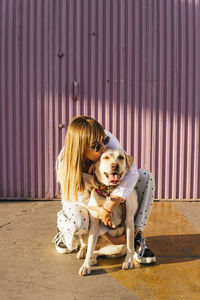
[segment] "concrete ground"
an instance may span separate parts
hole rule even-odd
[[[148,239],[148,243],[157,255],[157,264],[149,266],[143,266],[136,263],[133,270],[126,271],[119,269],[123,258],[115,259],[99,258],[98,266],[94,266],[92,275],[85,277],[79,277],[78,272],[82,262],[76,258],[76,254],[62,255],[57,253],[51,241],[56,233],[56,214],[60,207],[60,202],[55,201],[45,202],[19,202],[0,202],[0,299],[4,300],[13,299],[39,299],[43,300],[81,299],[166,299],[174,300],[185,299],[200,299],[200,202],[155,202],[144,234]]]

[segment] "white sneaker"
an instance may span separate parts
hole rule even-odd
[[[55,247],[58,253],[63,254],[70,253],[69,249],[65,246],[64,241],[64,240],[63,236],[61,232],[57,232],[59,233],[56,235],[52,241],[55,245]]]

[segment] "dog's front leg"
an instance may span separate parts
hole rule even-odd
[[[86,256],[85,260],[83,264],[79,270],[79,275],[83,276],[88,275],[91,273],[91,268],[94,251],[97,242],[98,236],[98,228],[99,220],[94,218],[91,215],[91,227],[89,233],[88,244]]]
[[[77,258],[80,259],[84,259],[86,258],[87,246],[88,238],[87,234],[85,235],[80,237],[80,248],[77,254]],[[87,239],[86,237],[87,235]]]
[[[133,263],[134,245],[134,221],[133,217],[129,217],[126,223],[126,230],[127,248],[127,253],[124,261],[122,265],[122,269],[128,270],[133,268]]]

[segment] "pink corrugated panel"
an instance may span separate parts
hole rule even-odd
[[[199,0],[166,1],[142,0],[101,0],[9,0],[1,0],[0,5],[0,120],[0,198],[15,198],[52,199],[59,195],[59,190],[55,178],[55,160],[64,142],[66,127],[75,115],[84,114],[96,118],[107,129],[117,136],[124,148],[133,155],[137,167],[151,170],[156,180],[156,199],[200,199],[200,153],[199,149],[200,81],[200,7]]]
[[[49,198],[49,125],[48,112],[49,108],[48,97],[48,46],[49,34],[48,30],[49,16],[49,1],[24,1],[20,0],[12,1],[2,0],[0,3],[0,66],[0,98],[0,133],[1,137],[0,154],[0,198],[23,199]]]

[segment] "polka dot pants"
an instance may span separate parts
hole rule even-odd
[[[138,209],[135,215],[135,225],[136,229],[141,231],[143,232],[149,216],[152,206],[155,194],[155,183],[152,175],[148,170],[142,169],[138,169],[139,176],[135,189],[137,191],[138,197]]]

